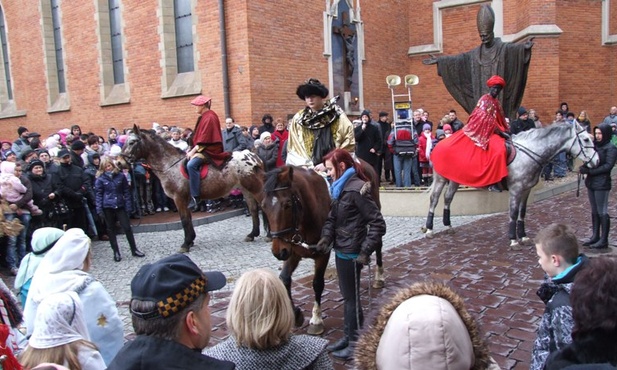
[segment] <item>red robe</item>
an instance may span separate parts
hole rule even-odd
[[[464,185],[475,187],[485,187],[496,183],[508,175],[506,160],[505,139],[494,133],[496,129],[507,132],[509,127],[505,121],[502,108],[498,100],[487,94],[480,98],[465,127],[442,141],[436,146],[431,155],[434,170],[446,178]]]
[[[199,145],[205,148],[199,152],[204,154],[211,158],[212,162],[218,167],[222,166],[230,155],[230,153],[224,152],[222,140],[221,127],[219,119],[216,113],[211,110],[208,110],[201,115],[197,123],[192,136],[193,145]]]

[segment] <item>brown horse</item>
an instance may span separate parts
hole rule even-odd
[[[184,233],[184,240],[179,252],[187,253],[193,245],[196,236],[192,222],[192,217],[188,207],[190,197],[188,180],[181,175],[180,169],[185,153],[168,143],[154,132],[149,130],[142,130],[135,125],[123,148],[123,154],[130,162],[142,158],[149,164],[153,172],[160,180],[165,193],[173,199],[179,212]],[[230,161],[220,170],[211,164],[207,177],[201,181],[201,199],[216,199],[228,195],[230,190],[235,186],[240,185],[250,210],[253,225],[251,233],[246,236],[245,241],[252,241],[259,233],[258,203],[263,196],[263,184],[264,174],[262,161],[252,152],[246,150],[239,152],[233,152]]]
[[[315,296],[315,300],[307,333],[314,335],[322,334],[324,330],[321,308],[321,299],[325,283],[324,278],[330,254],[317,253],[307,246],[317,244],[321,236],[321,231],[329,213],[330,205],[330,196],[327,184],[323,177],[312,170],[291,166],[283,166],[267,173],[264,188],[265,195],[261,203],[261,207],[270,224],[272,239],[272,254],[278,259],[284,261],[280,277],[286,287],[294,309],[296,326],[301,326],[304,321],[304,317],[300,308],[294,305],[291,292],[292,276],[302,258],[314,258],[315,264],[313,280],[313,288]],[[383,287],[383,274],[381,245],[376,252],[377,270],[374,287],[379,288]],[[379,188],[372,185],[372,194],[379,205]],[[371,180],[376,178],[375,171],[371,169],[372,173]],[[371,167],[364,162],[365,167]]]

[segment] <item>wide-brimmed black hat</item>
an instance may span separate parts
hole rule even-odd
[[[305,99],[305,97],[314,95],[319,96],[322,98],[326,98],[328,96],[329,92],[328,88],[324,85],[318,80],[314,78],[310,78],[303,84],[298,86],[296,93],[299,98],[303,100]]]

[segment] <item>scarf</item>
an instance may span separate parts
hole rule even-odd
[[[312,131],[313,137],[305,141],[306,151],[312,153],[312,160],[314,164],[321,163],[324,155],[334,148],[334,144],[332,132],[332,124],[337,121],[340,115],[344,113],[340,107],[336,103],[338,96],[331,99],[325,103],[323,108],[318,111],[314,112],[307,106],[301,113],[298,122],[301,126]]]
[[[29,346],[38,349],[52,348],[80,340],[90,340],[89,334],[84,317],[82,303],[77,293],[71,291],[52,294],[43,300],[39,306],[36,315],[33,333],[29,340]]]
[[[48,227],[44,227],[34,231],[31,244],[33,251],[25,256],[23,259],[17,274],[14,284],[15,289],[19,292],[25,283],[32,278],[39,265],[43,259],[47,251],[46,248],[51,245],[55,244],[60,237],[64,235],[64,231],[60,229]]]
[[[335,200],[338,200],[342,192],[347,181],[356,173],[355,169],[352,167],[346,170],[340,178],[333,182],[330,188],[331,197]]]

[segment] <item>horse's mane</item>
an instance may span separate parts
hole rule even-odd
[[[186,154],[185,152],[180,149],[176,147],[175,147],[169,143],[163,138],[157,134],[156,135],[156,131],[149,129],[140,129],[140,133],[146,134],[155,141],[164,145],[168,145],[170,147],[174,149],[179,153],[177,154]]]
[[[540,128],[532,129],[525,131],[519,133],[513,136],[513,141],[534,141],[540,138],[546,137],[550,137],[553,131],[557,130],[561,130],[564,128],[570,128],[570,124],[566,123],[560,123],[558,124],[553,124]]]
[[[267,172],[265,175],[266,179],[264,185],[264,192],[269,193],[271,193],[276,189],[278,181],[278,176],[282,171],[283,167],[279,167]]]

